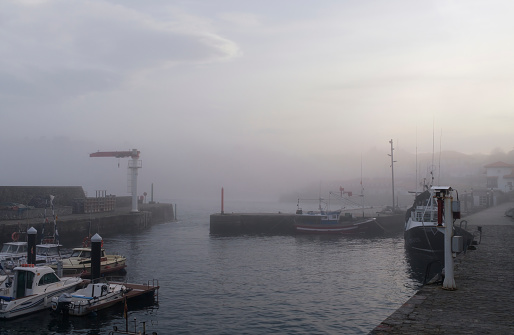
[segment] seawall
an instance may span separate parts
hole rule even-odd
[[[111,212],[107,212],[88,214],[76,214],[57,216],[57,226],[61,243],[66,247],[73,247],[81,244],[82,240],[91,232],[91,234],[99,233],[103,238],[119,234],[136,232],[158,223],[169,222],[174,220],[174,210],[172,204],[140,204],[139,208],[139,212],[131,213],[131,208],[127,207],[119,208]],[[11,236],[13,232],[20,231],[26,231],[27,228],[33,227],[38,230],[38,234],[42,233],[44,222],[43,218],[30,218],[32,219],[8,220],[0,221],[0,242],[4,243],[12,240]],[[48,217],[49,223],[45,223],[45,229],[53,229],[52,217]]]

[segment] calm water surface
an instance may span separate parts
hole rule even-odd
[[[147,331],[162,334],[259,334],[270,333],[293,334],[366,334],[413,295],[420,286],[419,276],[406,259],[402,235],[368,239],[362,238],[307,236],[210,236],[209,231],[209,214],[220,210],[211,206],[192,206],[178,203],[179,221],[156,225],[142,232],[104,238],[106,250],[120,252],[128,257],[126,281],[136,283],[144,283],[154,278],[159,280],[160,287],[158,304],[129,303],[129,329],[134,330],[134,318],[139,322],[146,322]],[[88,317],[63,319],[46,312],[9,321],[0,321],[0,334],[103,334],[107,334],[115,326],[124,330],[123,306],[120,305]],[[278,205],[253,203],[238,205],[237,211],[294,212],[294,206],[282,208]],[[143,330],[140,323],[137,330]]]

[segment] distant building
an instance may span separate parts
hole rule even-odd
[[[497,190],[505,192],[509,192],[513,190],[514,176],[514,165],[501,162],[494,162],[496,163],[489,164],[485,166],[486,170],[487,182],[487,189]]]

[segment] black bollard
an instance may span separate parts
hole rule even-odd
[[[27,264],[36,264],[36,246],[37,230],[33,227],[31,227],[27,232],[28,237],[27,240],[28,245],[27,252]]]
[[[93,283],[97,282],[100,277],[101,259],[101,249],[102,239],[100,235],[96,234],[91,238],[91,282]]]

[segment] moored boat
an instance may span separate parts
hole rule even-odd
[[[80,276],[83,278],[89,278],[91,275],[91,247],[81,247],[79,248],[74,248],[70,257],[68,258],[62,259],[62,269],[64,275]],[[101,248],[101,256],[100,273],[103,274],[117,272],[124,270],[126,266],[126,259],[124,256],[116,254],[106,254],[105,249]],[[57,269],[58,265],[53,263],[50,267]]]
[[[358,235],[382,234],[384,230],[378,223],[375,218],[354,218],[350,213],[345,213],[346,215],[342,216],[340,211],[319,212],[310,212],[303,214],[300,210],[295,217],[295,229],[297,233],[312,234],[335,234]]]
[[[405,248],[409,251],[431,255],[441,259],[444,252],[444,241],[445,231],[443,211],[443,205],[441,201],[438,205],[436,194],[438,190],[448,190],[452,188],[445,186],[433,186],[416,196],[412,207],[406,212],[404,236]],[[464,250],[473,242],[473,234],[461,227],[454,225],[453,230],[453,236],[462,236],[463,242]]]
[[[53,297],[51,304],[52,310],[56,312],[76,316],[83,316],[93,312],[107,308],[125,300],[125,293],[131,290],[124,285],[118,283],[114,284],[104,283],[90,283],[87,286],[72,293],[63,293],[62,295]]]
[[[380,227],[375,218],[367,218],[365,219],[332,224],[321,223],[299,224],[295,224],[295,228],[298,233],[317,234],[336,234],[359,235],[379,234],[383,233],[383,229]]]
[[[318,200],[319,204],[317,211],[310,211],[304,212],[300,206],[300,199],[298,199],[296,214],[294,218],[294,228],[297,233],[308,234],[334,234],[357,235],[370,235],[383,234],[385,229],[377,222],[376,218],[371,217],[365,218],[357,218],[347,211],[343,213],[343,209],[335,210],[329,210],[330,199],[325,203],[321,196]],[[351,195],[351,192],[345,192],[341,187],[341,196],[338,196],[341,201],[343,193]],[[363,206],[357,207],[352,203],[350,207],[359,208],[363,208]],[[330,196],[336,195],[330,192]]]
[[[45,243],[36,245],[36,263],[43,265],[55,265],[59,261],[67,258],[70,255],[63,255],[61,252],[62,245],[58,243]]]
[[[37,266],[25,264],[14,268],[12,280],[3,291],[4,295],[0,296],[0,319],[8,319],[50,308],[52,297],[59,296],[63,293],[76,291],[77,286],[84,281],[80,278],[73,277],[65,278],[67,277],[60,278],[55,274],[54,270],[47,266]]]

